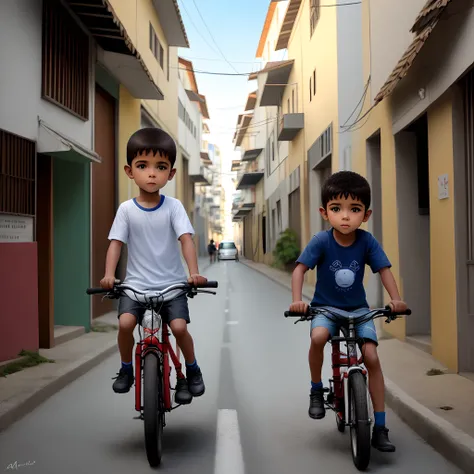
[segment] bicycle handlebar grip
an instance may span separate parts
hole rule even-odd
[[[303,317],[307,315],[299,312],[285,311],[284,314],[285,317]]]
[[[85,291],[88,295],[92,295],[108,293],[111,290],[109,290],[102,288],[89,288]]]
[[[196,288],[218,288],[218,282],[216,281],[209,281],[206,283],[201,285],[197,285]]]

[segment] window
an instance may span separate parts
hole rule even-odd
[[[310,0],[310,36],[312,36],[316,27],[318,21],[320,17],[320,0]]]
[[[295,91],[293,88],[292,93],[292,113],[295,113]]]
[[[89,120],[89,38],[77,24],[65,9],[58,2],[51,0],[44,0],[43,6],[42,70],[42,97],[58,105],[85,120]]]
[[[277,211],[278,227],[277,227],[279,235],[282,231],[282,224],[281,205],[281,200],[278,200],[276,204],[277,204]]]
[[[13,214],[18,214],[28,216],[35,216],[35,177],[36,151],[35,142],[26,139],[3,130],[0,130],[0,149],[2,152],[0,155],[0,213]]]
[[[273,135],[273,131],[272,133],[271,142],[271,147],[272,163],[275,159],[275,144]]]
[[[309,96],[311,102],[312,100],[312,80],[310,76],[309,85]]]
[[[287,109],[287,113],[290,113],[290,100],[288,97]]]
[[[316,71],[314,68],[313,73],[313,95],[316,95]]]
[[[152,25],[150,21],[149,28],[149,46],[154,56],[157,60],[164,71],[164,50]]]
[[[221,242],[219,245],[219,249],[229,250],[230,249],[236,249],[235,243],[233,242]]]

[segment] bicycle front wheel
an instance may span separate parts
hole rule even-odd
[[[151,467],[155,467],[159,465],[161,461],[162,453],[163,420],[162,399],[162,394],[161,390],[162,384],[161,374],[158,357],[152,353],[148,353],[144,359],[143,379],[144,389],[143,391],[145,444],[148,461]]]
[[[350,376],[349,380],[350,424],[350,433],[353,461],[357,469],[363,471],[368,467],[370,461],[371,449],[370,424],[369,419],[367,399],[367,388],[364,376],[359,372],[353,372]]]

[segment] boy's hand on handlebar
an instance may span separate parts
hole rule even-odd
[[[117,281],[115,277],[113,276],[105,276],[100,282],[100,286],[105,289],[113,289],[114,285]]]
[[[397,313],[401,313],[405,312],[408,308],[407,304],[403,301],[399,300],[391,300],[389,303],[390,309],[391,307],[392,312]]]
[[[192,285],[197,287],[198,286],[206,284],[208,280],[207,279],[207,278],[202,276],[198,274],[192,274],[188,279],[188,283]]]
[[[306,314],[307,310],[308,310],[309,306],[308,304],[302,301],[296,301],[291,304],[289,310],[290,312]]]

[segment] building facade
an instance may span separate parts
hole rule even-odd
[[[473,162],[472,149],[474,125],[472,119],[473,102],[472,43],[474,15],[469,2],[427,2],[420,0],[396,2],[368,2],[363,8],[363,28],[366,33],[364,37],[364,71],[372,77],[367,99],[364,105],[365,120],[356,134],[354,165],[358,170],[369,175],[376,190],[379,223],[375,222],[381,239],[393,262],[396,275],[405,298],[413,310],[413,315],[398,322],[389,329],[395,336],[413,343],[427,351],[451,370],[459,372],[474,372],[474,349],[468,335],[473,328],[473,210]]]

